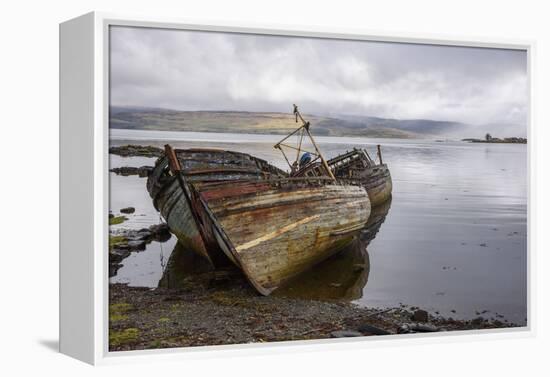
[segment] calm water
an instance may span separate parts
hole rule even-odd
[[[390,167],[394,185],[391,205],[381,215],[384,223],[376,227],[376,236],[317,267],[277,294],[322,298],[346,298],[362,305],[385,307],[403,304],[418,306],[433,312],[469,319],[484,311],[487,318],[501,315],[512,322],[525,323],[527,291],[527,145],[501,144],[473,144],[461,142],[441,142],[416,140],[375,139],[316,137],[327,159],[354,147],[367,148],[374,157],[376,144],[382,144],[383,159]],[[133,144],[162,145],[168,141],[178,147],[216,147],[245,152],[261,157],[282,168],[286,168],[284,159],[272,146],[281,137],[268,135],[222,134],[111,130],[111,145]],[[111,280],[137,286],[157,287],[176,242],[174,238],[162,244],[153,242],[145,251],[133,254],[123,262],[123,266]],[[133,206],[136,210],[129,220],[117,227],[141,228],[160,221],[145,188],[145,179],[134,176],[122,177],[111,173],[111,210],[116,214],[122,207]],[[137,157],[125,158],[111,155],[111,167],[153,165],[155,159]],[[362,264],[368,268],[358,268]]]

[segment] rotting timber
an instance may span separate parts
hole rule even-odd
[[[370,157],[366,149],[355,149],[335,157],[327,161],[328,164],[336,177],[345,178],[351,178],[360,182],[362,186],[366,189],[370,200],[373,207],[381,205],[391,199],[392,189],[392,183],[390,171],[386,164],[382,162],[380,146],[377,146],[378,152],[379,162],[377,163]]]

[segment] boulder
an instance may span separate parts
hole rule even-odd
[[[484,318],[482,317],[478,317],[471,320],[472,325],[478,326],[482,324],[484,322]]]
[[[428,324],[409,323],[401,325],[397,332],[403,334],[407,333],[428,332],[438,332],[439,330],[440,329],[436,327]]]
[[[149,166],[134,167],[122,166],[124,167],[119,167],[111,168],[110,171],[118,175],[125,176],[137,175],[138,176],[142,178],[148,177],[150,173],[153,169],[153,167]]]
[[[146,242],[145,241],[141,241],[135,240],[137,241],[130,241],[128,242],[128,246],[130,250],[137,250],[135,251],[141,250],[145,250],[146,246]]]
[[[409,324],[404,324],[400,326],[397,331],[400,334],[405,334],[410,333],[412,332],[411,328]]]
[[[428,322],[429,319],[428,312],[424,310],[420,309],[419,309],[415,311],[412,317],[412,320],[418,322]]]

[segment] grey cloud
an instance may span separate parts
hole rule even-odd
[[[112,27],[111,32],[111,104],[118,105],[161,107],[184,110],[231,110],[288,112],[292,103],[299,103],[307,113],[328,114],[342,113],[397,118],[423,118],[458,121],[475,124],[498,123],[525,126],[527,114],[527,65],[525,52],[512,50],[321,39],[123,27]]]

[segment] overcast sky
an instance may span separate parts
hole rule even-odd
[[[303,112],[323,115],[348,114],[376,116],[403,119],[421,118],[458,121],[474,124],[498,123],[515,124],[525,127],[527,110],[527,75],[526,52],[520,51],[424,45],[303,38],[123,27],[111,27],[111,105],[157,107],[184,110],[233,110],[290,112],[292,103],[298,103]]]

